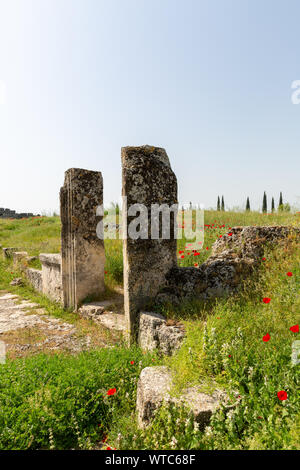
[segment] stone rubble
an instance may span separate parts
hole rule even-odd
[[[110,310],[114,303],[114,300],[105,300],[107,301],[95,302],[97,301],[82,305],[78,311],[78,312],[82,317],[90,319],[110,330],[113,330],[125,333],[126,329],[125,318],[124,314]]]
[[[185,335],[184,326],[178,322],[176,325],[169,325],[165,318],[161,314],[150,312],[141,312],[139,316],[139,324],[138,345],[144,350],[152,350],[156,349],[167,355],[172,355],[176,350],[180,348]]]
[[[156,302],[161,303],[168,301],[178,304],[182,299],[196,297],[204,300],[208,300],[214,298],[223,297],[238,291],[242,283],[260,264],[266,247],[271,246],[289,237],[295,236],[300,239],[300,229],[284,226],[251,226],[247,227],[235,227],[230,230],[231,235],[226,234],[215,242],[212,248],[212,254],[203,264],[198,267],[174,267],[166,274],[167,284],[156,297]]]
[[[213,412],[221,405],[221,401],[225,403],[227,400],[226,394],[222,391],[216,388],[212,393],[203,393],[199,386],[187,388],[179,397],[171,395],[172,383],[172,377],[171,372],[166,366],[158,366],[154,367],[147,367],[143,369],[138,380],[137,391],[137,400],[136,404],[137,418],[139,427],[144,429],[149,426],[154,417],[156,412],[164,402],[172,403],[178,406],[182,405],[192,412],[195,420],[199,425],[199,429],[204,430],[205,426],[208,425]],[[236,405],[229,405],[228,408],[229,409]]]

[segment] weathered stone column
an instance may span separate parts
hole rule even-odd
[[[65,181],[60,193],[62,230],[61,235],[63,301],[65,307],[77,309],[85,298],[89,297],[96,298],[104,291],[104,267],[105,261],[104,240],[97,237],[97,224],[101,221],[101,217],[95,215],[98,206],[103,204],[103,181],[101,173],[82,169],[72,168],[65,172]],[[98,226],[98,235],[100,231]]]
[[[177,210],[170,213],[170,237],[164,240],[162,236],[163,228],[160,217],[151,215],[151,207],[154,203],[160,206],[166,204],[167,210],[177,203],[177,182],[176,177],[171,168],[169,160],[165,150],[161,148],[146,146],[140,147],[124,147],[121,151],[122,162],[123,208],[122,214],[123,218],[123,233],[124,295],[124,305],[127,328],[131,342],[136,341],[137,337],[137,330],[138,312],[144,308],[157,294],[161,288],[165,286],[166,282],[165,276],[169,270],[177,264],[176,253],[177,242],[176,237],[176,218]],[[143,204],[147,209],[146,216],[148,224],[141,232],[139,238],[133,239],[128,236],[131,223],[136,225],[137,213],[134,217],[134,204]],[[159,238],[151,239],[156,227],[159,227]]]

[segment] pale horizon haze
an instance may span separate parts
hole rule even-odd
[[[226,208],[244,207],[248,195],[253,209],[261,209],[263,192],[267,192],[269,208],[273,195],[277,206],[281,190],[285,202],[300,208],[300,106],[292,103],[292,83],[300,78],[299,44],[300,40],[300,3],[295,0],[278,1],[263,0],[0,0],[0,206],[21,212],[48,213],[59,210],[59,190],[63,183],[65,169],[76,167],[101,171],[104,179],[104,199],[106,206],[121,199],[121,146],[147,144],[166,148],[178,181],[180,203],[202,203],[207,208],[216,206],[217,197],[224,195]]]

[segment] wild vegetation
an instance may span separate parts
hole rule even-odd
[[[300,257],[299,242],[291,237],[273,249],[267,249],[258,272],[244,284],[242,291],[228,298],[205,304],[199,301],[186,302],[178,308],[167,304],[161,313],[184,322],[187,336],[182,348],[171,358],[163,358],[156,354],[144,354],[139,348],[128,348],[120,342],[110,347],[73,355],[41,354],[26,358],[10,359],[0,367],[0,449],[55,448],[180,449],[300,449],[299,387],[300,383],[299,365],[293,365],[291,359],[292,343],[299,338],[300,286]],[[174,393],[181,391],[188,385],[199,384],[206,390],[216,387],[225,389],[237,404],[229,413],[222,408],[214,414],[209,427],[201,431],[186,410],[165,406],[157,414],[153,423],[146,431],[137,430],[134,419],[137,379],[143,366],[165,364],[174,371]],[[212,243],[236,225],[283,225],[300,226],[300,215],[282,211],[270,213],[207,211],[205,215],[205,235],[203,248],[196,253],[188,250],[187,240],[178,240],[178,262],[182,267],[200,264],[210,255]],[[60,220],[56,217],[43,217],[18,221],[0,220],[0,244],[28,251],[31,256],[42,252],[58,252],[60,244]],[[18,274],[9,262],[0,261],[0,289],[18,292],[24,297],[39,300],[51,314],[75,321],[74,315],[33,292],[29,286],[11,288],[10,281]],[[107,288],[122,283],[122,246],[120,240],[105,240]]]

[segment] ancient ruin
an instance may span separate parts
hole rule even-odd
[[[0,208],[0,218],[3,219],[18,219],[34,217],[34,214],[32,213],[18,213],[14,210],[13,210],[6,208]],[[41,216],[39,215],[35,216],[37,217]]]
[[[105,262],[104,241],[96,232],[96,228],[102,217],[96,214],[97,207],[103,205],[103,181],[101,173],[82,169],[72,168],[65,172],[65,181],[60,193],[62,231],[61,233],[62,281],[63,303],[65,307],[77,310],[86,297],[99,297],[104,290],[104,266]]]
[[[150,300],[154,298],[166,282],[166,274],[177,264],[176,255],[177,242],[176,237],[176,213],[171,213],[170,237],[166,240],[162,238],[159,214],[155,220],[151,219],[151,205],[156,204],[160,206],[166,203],[169,208],[177,202],[177,179],[171,168],[168,156],[165,150],[161,148],[148,146],[122,148],[122,180],[124,201],[123,206],[123,254],[124,276],[124,306],[127,326],[131,340],[136,340],[138,325],[138,312],[144,308]],[[141,234],[135,239],[128,233],[132,224],[136,223],[136,215],[148,219],[148,228],[147,233]],[[150,238],[154,224],[159,231],[159,238],[155,239]],[[139,213],[139,203],[148,209],[146,214]]]
[[[3,248],[3,255],[21,267],[34,288],[51,299],[77,312],[81,316],[97,323],[107,330],[127,336],[131,343],[136,342],[144,350],[156,350],[165,355],[171,355],[182,346],[186,334],[183,324],[178,321],[165,319],[161,314],[151,311],[151,306],[158,306],[168,302],[175,305],[193,297],[206,301],[236,293],[246,278],[261,264],[266,246],[274,245],[289,237],[299,237],[300,229],[282,226],[264,226],[234,227],[215,242],[212,248],[212,254],[202,265],[193,267],[181,267],[177,265],[177,181],[165,150],[156,146],[122,147],[122,163],[123,205],[122,214],[124,297],[121,287],[113,299],[101,299],[104,289],[104,226],[110,224],[103,224],[103,180],[100,172],[71,168],[65,174],[65,181],[60,193],[61,213],[61,254],[39,254],[42,270],[27,267],[32,258],[28,253],[12,247]],[[193,416],[200,429],[204,430],[215,410],[219,408],[230,411],[237,405],[239,399],[228,401],[228,397],[216,387],[209,393],[203,392],[200,385],[186,388],[179,397],[172,394],[172,373],[165,366],[143,368],[138,381],[136,406],[138,425],[145,429],[155,416],[155,411],[165,402],[186,407]],[[9,319],[21,325],[34,324],[44,324],[38,316],[31,315],[27,320],[23,307],[15,315],[12,299],[4,296],[0,299],[12,313]],[[56,334],[54,348],[63,342],[72,350],[83,347],[73,338],[73,330],[67,325],[57,327],[54,323],[49,328],[66,328],[62,341]],[[24,278],[15,278],[10,285],[23,285]],[[169,224],[165,227],[164,210],[168,215]]]
[[[167,301],[178,305],[182,300],[196,297],[205,301],[237,292],[243,281],[260,265],[266,246],[291,236],[300,236],[299,228],[276,226],[233,227],[230,232],[216,241],[212,248],[212,254],[202,265],[195,267],[178,267],[177,262],[177,224],[176,220],[177,202],[177,181],[164,148],[147,146],[122,148],[123,192],[123,244],[124,296],[119,292],[116,298],[104,301],[100,299],[104,291],[104,267],[105,261],[103,227],[102,212],[96,209],[103,205],[103,180],[100,172],[71,168],[65,174],[65,181],[60,193],[62,229],[61,234],[61,254],[40,254],[39,258],[42,265],[42,271],[25,265],[32,259],[27,253],[11,247],[2,249],[5,258],[13,258],[14,263],[23,263],[27,277],[36,290],[68,308],[72,308],[84,317],[94,320],[109,329],[121,331],[145,350],[159,349],[163,354],[170,355],[181,346],[185,332],[182,324],[169,322],[160,314],[151,312],[151,304],[159,305]],[[162,232],[166,229],[160,216],[167,206],[169,213],[169,236]],[[150,210],[154,205],[157,210],[156,215]]]

